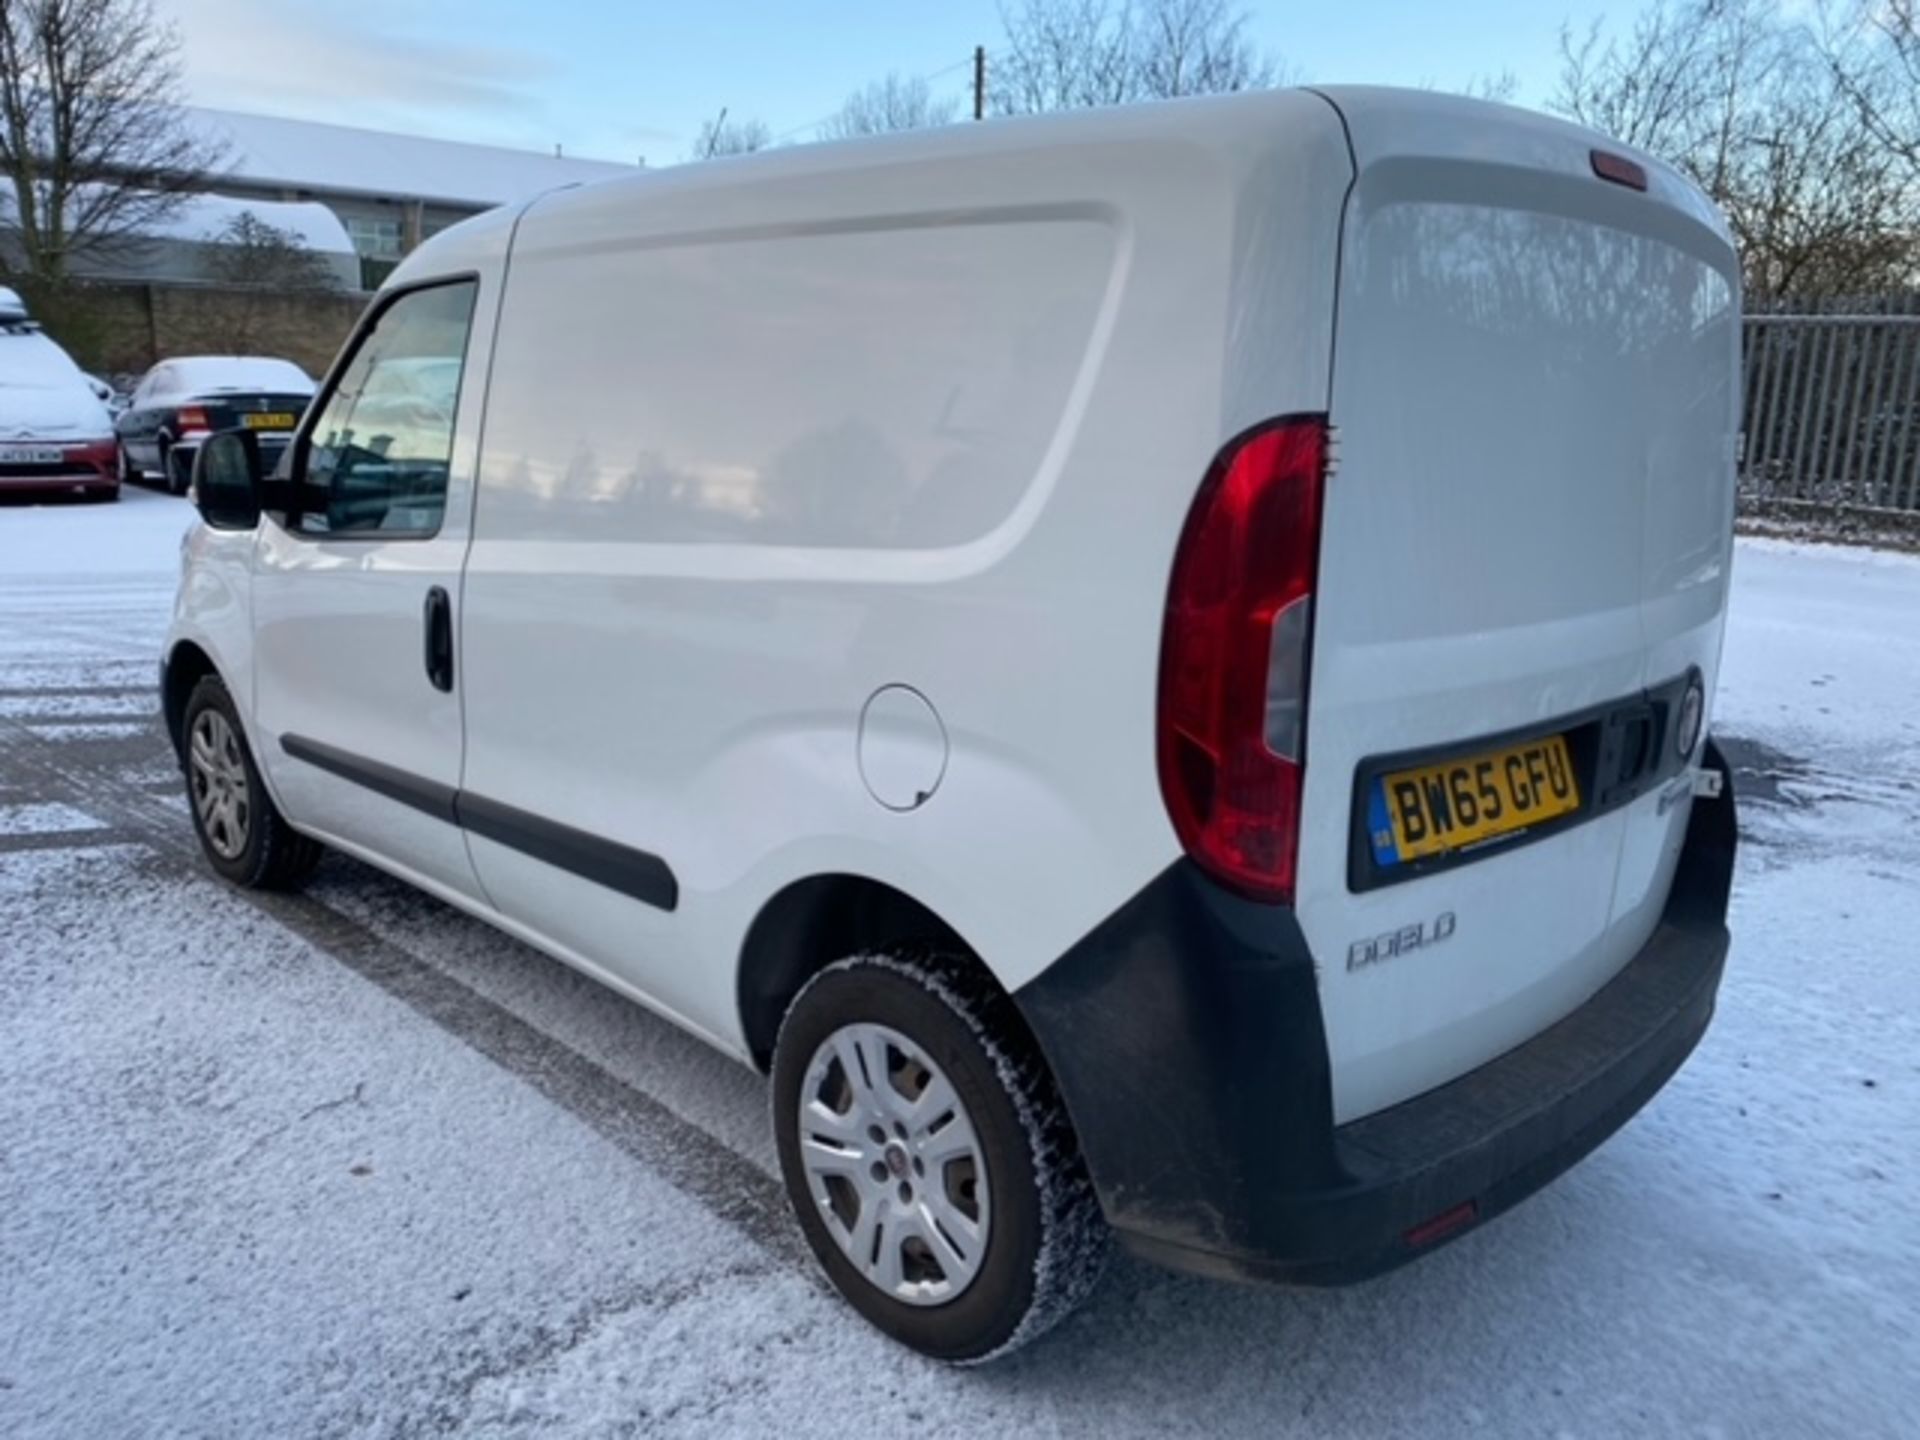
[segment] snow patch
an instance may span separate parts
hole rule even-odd
[[[130,721],[110,721],[52,724],[35,724],[27,726],[28,731],[38,738],[58,743],[89,741],[132,739],[150,732],[152,727],[149,723]]]
[[[65,804],[55,803],[36,803],[20,805],[0,805],[0,835],[40,835],[64,832],[83,832],[107,828],[105,824],[92,816]]]
[[[72,717],[101,718],[120,715],[137,716],[158,713],[158,695],[151,689],[139,691],[101,690],[78,694],[25,694],[0,696],[0,718],[29,719],[50,719]]]

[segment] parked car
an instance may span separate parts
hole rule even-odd
[[[0,288],[0,491],[76,492],[102,501],[118,499],[119,485],[112,421],[80,370],[61,347],[38,329],[15,291]]]
[[[332,844],[524,938],[770,1075],[778,1156],[798,1221],[833,1284],[883,1331],[932,1356],[976,1361],[1033,1338],[1088,1292],[1112,1233],[1142,1257],[1208,1275],[1343,1284],[1422,1256],[1536,1191],[1627,1121],[1684,1061],[1707,1026],[1722,969],[1735,830],[1727,768],[1706,732],[1729,589],[1740,322],[1737,260],[1723,219],[1678,171],[1561,121],[1427,93],[1329,88],[1056,116],[767,154],[552,193],[451,228],[403,261],[361,323],[276,475],[251,431],[208,440],[161,691],[205,856],[238,885],[292,886]],[[430,371],[458,403],[397,399]]]
[[[83,377],[86,381],[90,390],[107,410],[110,416],[117,418],[126,409],[129,402],[129,396],[116,389],[110,382],[94,374],[83,372]]]
[[[299,366],[283,359],[254,356],[178,357],[157,363],[142,380],[115,423],[120,443],[122,477],[134,481],[149,475],[160,477],[174,494],[185,494],[191,477],[193,456],[208,434],[241,427],[259,435],[263,454],[271,464],[290,441],[316,386]]]

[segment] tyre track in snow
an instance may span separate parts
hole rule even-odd
[[[723,1220],[776,1261],[811,1279],[816,1274],[805,1241],[791,1220],[781,1184],[748,1159],[586,1057],[358,921],[307,895],[233,892],[326,956],[373,984],[430,1023],[523,1081],[622,1152]],[[18,720],[0,715],[0,768],[41,801],[67,804],[106,823],[99,829],[0,837],[0,855],[19,849],[82,849],[137,843],[148,851],[147,866],[170,879],[210,878],[200,860],[189,819],[165,794],[130,784],[119,770],[167,752],[157,717],[145,737],[108,743],[43,741]],[[69,757],[75,749],[107,752],[87,761]],[[421,905],[442,904],[422,894]]]

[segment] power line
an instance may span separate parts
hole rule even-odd
[[[966,58],[956,63],[922,78],[929,83],[972,65],[974,60],[973,54],[969,54]]]
[[[974,66],[976,62],[976,54],[970,52],[964,59],[929,74],[910,78],[931,86],[933,82]],[[796,127],[773,137],[771,144],[779,144],[805,132],[816,131],[836,118],[844,106],[821,118]],[[985,57],[990,63],[994,58],[994,52],[986,51]]]
[[[771,144],[780,144],[793,137],[809,131],[815,131],[835,118],[841,111],[836,111],[816,121],[810,122],[774,136]]]

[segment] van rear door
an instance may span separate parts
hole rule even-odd
[[[1316,602],[1297,910],[1317,958],[1338,1120],[1350,1120],[1441,1084],[1526,1040],[1594,994],[1649,937],[1667,889],[1688,806],[1682,760],[1665,753],[1688,679],[1712,689],[1727,591],[1737,402],[1738,270],[1724,227],[1702,196],[1674,174],[1572,126],[1508,109],[1420,93],[1330,89],[1354,150],[1356,177],[1344,218],[1330,415],[1334,439]]]

